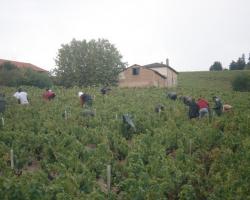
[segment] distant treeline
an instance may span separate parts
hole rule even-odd
[[[235,61],[233,59],[229,66],[229,70],[250,70],[250,52],[249,55],[247,63],[246,61],[245,54],[241,54],[243,55],[237,59],[239,60]],[[212,71],[222,71],[223,69],[223,67],[221,63],[222,62],[216,61],[215,61],[213,65],[211,65],[209,70]],[[225,69],[224,70],[228,70],[226,69]]]

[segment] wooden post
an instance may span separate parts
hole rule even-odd
[[[192,140],[190,138],[189,143],[189,147],[190,157],[192,154]]]
[[[11,169],[14,169],[14,155],[13,150],[12,148],[10,153],[11,165]]]
[[[250,119],[249,121],[250,117],[248,114],[247,121],[247,129],[249,129],[249,123]]]
[[[65,116],[65,120],[67,120],[67,111],[65,110],[64,112]]]
[[[111,184],[111,165],[107,165],[107,184],[108,194],[110,192]]]
[[[160,117],[161,109],[161,108],[159,108],[159,112],[158,113]]]
[[[178,136],[176,131],[176,139],[175,137],[176,143],[176,148],[178,148]]]
[[[5,123],[3,122],[5,122],[3,116],[2,119],[2,125],[3,127]]]

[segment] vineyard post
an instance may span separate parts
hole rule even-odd
[[[14,155],[13,150],[12,148],[10,153],[11,165],[11,169],[14,169]]]
[[[160,107],[159,112],[159,116],[160,116],[162,109]]]
[[[68,107],[67,117],[70,117],[71,115],[71,107]]]
[[[5,122],[3,116],[2,119],[2,126],[4,126]]]
[[[248,114],[247,121],[247,129],[249,129],[249,123],[250,119],[249,121],[250,117]]]
[[[175,137],[176,141],[176,149],[178,146],[178,136],[176,131],[176,139]]]
[[[67,120],[67,113],[66,108],[64,112],[65,116],[65,120]]]
[[[189,148],[190,156],[192,156],[192,140],[190,138],[189,143]]]
[[[110,192],[111,182],[111,165],[107,165],[107,184],[108,194]]]

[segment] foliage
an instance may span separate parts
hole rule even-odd
[[[245,60],[245,56],[243,53],[242,57],[239,57],[237,61],[238,62],[233,61],[230,63],[229,68],[231,70],[243,70],[245,68],[246,64]]]
[[[17,86],[20,82],[22,76],[20,71],[16,66],[9,62],[4,62],[0,67],[0,85],[11,86]]]
[[[220,63],[221,62],[215,61],[213,65],[211,66],[209,70],[212,71],[222,71],[223,67],[222,69],[222,64]]]
[[[30,69],[23,69],[22,72],[23,78],[21,82],[18,84],[24,85],[35,86],[41,88],[50,87],[52,84],[52,82],[50,78],[47,73],[42,73],[36,72]]]
[[[232,86],[235,91],[250,91],[250,75],[246,74],[244,74],[236,76],[232,82]]]
[[[249,168],[250,162],[250,109],[249,105],[250,97],[249,92],[237,92],[226,86],[238,71],[194,73],[180,73],[180,85],[176,90],[177,94],[181,93],[192,96],[204,96],[213,105],[211,98],[215,95],[220,97],[224,103],[230,103],[233,107],[233,113],[223,113],[221,117],[214,116],[211,121],[207,119],[197,120],[188,120],[186,107],[180,100],[173,101],[165,97],[165,89],[152,88],[142,89],[128,89],[112,88],[111,92],[104,97],[100,92],[100,88],[91,87],[66,89],[59,87],[53,88],[57,95],[56,99],[46,102],[41,99],[42,89],[30,87],[23,88],[29,93],[32,103],[28,106],[18,105],[12,96],[16,88],[1,87],[1,93],[5,93],[9,101],[4,115],[5,125],[0,127],[0,199],[245,199],[250,195],[249,186],[250,172]],[[92,108],[96,109],[96,117],[86,117],[81,115],[82,111],[77,93],[80,89],[95,97]],[[122,127],[123,123],[122,118],[123,113],[130,113],[133,117],[133,121],[136,128],[136,134],[132,134],[129,140],[123,137]],[[107,192],[107,179],[106,175],[107,165],[111,165],[111,192]],[[15,165],[14,170],[10,169],[10,152],[13,148]],[[154,110],[157,104],[164,105],[164,111],[157,114]],[[67,110],[67,118],[61,116]]]
[[[103,39],[93,40],[88,41],[84,40],[80,41],[73,39],[69,44],[65,44],[58,50],[58,54],[56,60],[56,65],[58,66],[54,71],[59,83],[64,86],[68,87],[77,85],[78,86],[90,86],[102,84],[115,84],[117,81],[119,72],[125,67],[125,63],[121,61],[122,57],[114,45],[107,40]]]
[[[246,70],[250,70],[250,53],[249,56],[248,61],[245,67]]]

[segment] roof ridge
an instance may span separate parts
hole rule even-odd
[[[19,68],[28,68],[32,69],[33,67],[33,70],[37,71],[48,72],[48,70],[46,70],[31,63],[18,61],[14,60],[12,60],[0,59],[0,64],[5,63],[3,62],[8,62],[12,63],[18,67]]]
[[[176,73],[178,74],[178,72],[170,66],[163,63],[150,63],[152,64],[143,65],[143,67],[147,68],[151,68],[149,69],[154,68],[160,68],[163,67],[161,68],[165,67],[170,69]],[[154,65],[158,65],[159,66],[154,66]]]

